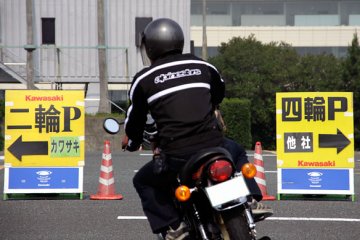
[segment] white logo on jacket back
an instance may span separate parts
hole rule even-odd
[[[155,84],[162,83],[169,80],[176,79],[184,77],[192,76],[197,75],[201,75],[201,70],[199,69],[186,69],[184,70],[183,70],[175,72],[169,72],[165,74],[162,74],[156,77],[155,76],[154,82]]]

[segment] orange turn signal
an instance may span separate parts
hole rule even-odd
[[[254,164],[250,163],[247,163],[243,165],[241,171],[242,169],[242,173],[245,178],[254,178],[257,172],[256,166]]]
[[[189,199],[191,194],[190,190],[187,186],[183,185],[180,186],[176,189],[175,194],[176,198],[181,202],[184,202],[188,200]]]

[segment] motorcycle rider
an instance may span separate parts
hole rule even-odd
[[[146,52],[146,56],[150,59],[151,65],[146,67],[135,75],[129,93],[130,104],[125,122],[125,129],[126,135],[123,141],[123,147],[130,151],[138,150],[143,140],[144,126],[147,120],[147,114],[150,112],[156,124],[158,133],[158,147],[161,151],[161,158],[147,163],[134,176],[133,182],[141,200],[144,212],[154,233],[161,233],[165,239],[187,239],[188,235],[186,228],[173,204],[173,198],[168,190],[177,173],[191,155],[202,149],[211,147],[222,146],[232,154],[235,163],[238,168],[247,160],[245,151],[234,141],[224,138],[222,132],[218,126],[214,111],[216,106],[220,104],[224,97],[225,87],[224,82],[214,66],[190,54],[183,54],[184,36],[181,28],[175,21],[165,18],[160,18],[149,23],[145,29],[143,35],[141,51]],[[246,182],[254,199],[258,201],[262,199],[261,193],[254,179]],[[273,210],[265,208],[265,213]]]

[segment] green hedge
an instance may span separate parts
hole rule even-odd
[[[247,149],[252,149],[251,123],[251,114],[250,110],[251,108],[251,104],[249,100],[242,99],[236,98],[225,98],[221,104],[220,109],[226,126],[226,130],[225,135],[230,138],[242,145]]]

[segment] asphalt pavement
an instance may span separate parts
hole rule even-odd
[[[151,232],[150,228],[141,208],[140,201],[132,185],[132,178],[137,170],[150,159],[149,152],[145,151],[132,153],[113,150],[112,157],[115,179],[116,192],[123,195],[123,200],[90,200],[89,195],[97,192],[99,184],[99,176],[102,157],[102,152],[86,153],[84,172],[84,199],[62,199],[58,197],[48,196],[47,198],[37,199],[0,200],[0,239],[7,240],[35,239],[40,240],[44,239],[55,240],[87,240],[98,239],[111,240],[115,239],[134,240],[145,240],[158,239]],[[266,235],[276,240],[333,239],[359,239],[360,233],[360,205],[359,201],[360,167],[360,160],[358,152],[355,158],[354,180],[355,190],[355,201],[330,200],[309,198],[305,199],[265,201],[265,203],[274,209],[274,215],[266,220],[257,224],[258,236]],[[263,156],[266,175],[267,189],[268,195],[277,196],[277,182],[276,155],[272,152],[263,151]],[[0,179],[4,179],[4,170],[0,168]],[[253,159],[253,152],[248,151],[249,159]],[[0,184],[0,193],[3,193],[3,184]],[[0,158],[0,167],[4,160]]]

